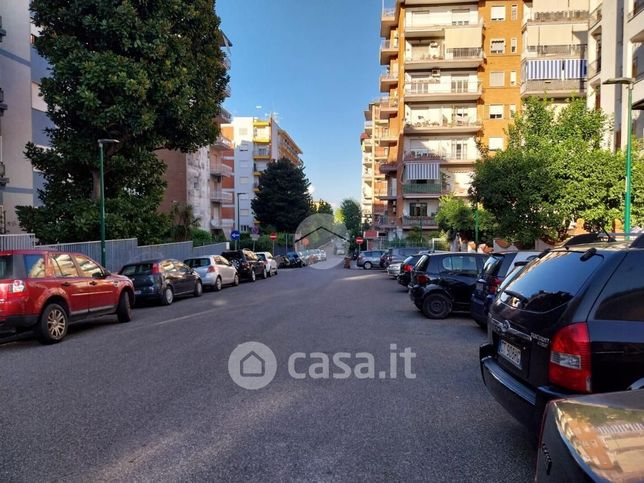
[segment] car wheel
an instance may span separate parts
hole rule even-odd
[[[68,327],[68,318],[66,310],[60,305],[52,303],[45,307],[39,319],[36,329],[36,334],[39,341],[44,344],[51,344],[59,342],[65,337]]]
[[[267,271],[268,272],[266,268],[264,268],[262,272],[262,279],[267,279],[268,277]]]
[[[363,266],[363,269],[368,270],[369,270],[373,267],[372,266],[371,262],[365,262]]]
[[[449,315],[452,309],[452,304],[448,297],[440,293],[428,294],[423,301],[422,307],[422,311],[425,316],[432,319],[444,319]]]
[[[214,291],[217,292],[221,291],[222,287],[222,281],[221,277],[217,277],[217,278],[214,285]]]
[[[256,280],[256,274],[254,270],[251,270],[251,282],[255,282]]]
[[[117,315],[118,321],[122,323],[129,322],[132,320],[132,311],[129,294],[125,291],[123,291],[120,296],[119,301],[117,308]]]
[[[166,306],[172,304],[172,303],[174,299],[174,293],[172,288],[168,286],[163,290],[161,300],[161,304]]]
[[[203,292],[203,286],[201,281],[199,280],[197,280],[195,284],[195,287],[193,293],[194,297],[198,297],[202,296]]]
[[[239,277],[238,274],[235,274],[234,278],[233,283],[234,286],[238,286],[240,283]]]

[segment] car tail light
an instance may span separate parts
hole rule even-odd
[[[423,274],[420,274],[416,276],[416,282],[419,284],[426,284],[429,282],[429,278],[427,275]]]
[[[156,274],[160,273],[160,268],[158,263],[154,263],[152,266],[151,272],[152,274]]]
[[[488,283],[488,293],[493,295],[497,293],[499,285],[500,286],[502,282],[502,280],[498,277],[492,277],[490,281]]]
[[[215,267],[211,265],[210,265],[207,270],[208,273],[214,273],[215,271]]]
[[[590,340],[586,323],[575,323],[565,327],[555,334],[552,341],[549,368],[549,379],[551,383],[576,392],[591,393],[591,353]]]
[[[403,271],[406,272],[411,272],[413,267],[412,265],[406,264],[407,265],[403,265]]]

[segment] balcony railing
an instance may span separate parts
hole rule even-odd
[[[396,225],[396,219],[394,216],[380,215],[375,215],[374,218],[373,223],[375,227],[395,227]]]
[[[381,174],[389,173],[397,171],[397,165],[394,161],[390,163],[382,163],[379,168]]]
[[[481,121],[473,118],[458,116],[454,116],[449,117],[443,116],[441,121],[419,120],[413,122],[409,120],[404,121],[406,126],[418,129],[424,129],[439,128],[443,127],[447,128],[458,127],[479,127],[482,125]]]
[[[403,184],[402,186],[404,194],[441,194],[449,192],[449,187],[445,184],[433,183],[411,184]]]
[[[382,10],[382,19],[395,19],[396,8],[386,8]]]
[[[471,59],[480,59],[484,56],[481,48],[445,48],[441,45],[437,52],[431,54],[424,52],[412,52],[406,56],[406,63],[426,63],[435,60],[448,60]]]
[[[532,14],[526,18],[526,22],[532,22],[536,23],[545,22],[543,23],[556,22],[567,23],[571,22],[588,20],[590,15],[588,10],[564,10],[566,11],[550,12],[532,12]]]
[[[525,81],[521,84],[520,93],[551,93],[554,91],[565,91],[566,93],[585,92],[586,88],[586,81],[582,79],[565,79],[563,80],[557,79],[551,80],[529,80]]]
[[[380,99],[380,105],[381,109],[397,109],[399,102],[398,103],[398,98],[394,97],[384,97]]]
[[[396,72],[391,72],[387,71],[382,74],[381,74],[380,78],[381,82],[388,81],[397,81],[398,79],[398,73]]]
[[[592,29],[596,24],[602,20],[602,5],[599,5],[596,9],[591,12],[589,16],[589,29]]]
[[[230,192],[225,192],[221,190],[213,190],[210,197],[212,202],[223,203],[232,203],[233,199],[233,194]]]
[[[229,139],[222,135],[219,135],[215,142],[213,143],[213,147],[221,149],[233,149],[234,147],[233,142]]]
[[[257,149],[253,151],[253,157],[259,157],[257,158],[265,157],[267,158],[271,156],[271,154],[270,150],[265,150]]]
[[[418,150],[407,152],[405,152],[403,157],[404,161],[440,161],[445,159],[445,155],[441,152],[425,149],[427,150]]]
[[[467,16],[454,15],[449,12],[443,13],[434,13],[429,16],[429,18],[406,23],[405,28],[406,32],[419,32],[456,26],[477,26],[482,25],[483,21],[481,17],[476,13],[472,13]]]
[[[426,161],[430,162],[443,161],[475,161],[477,153],[476,150],[468,150],[467,145],[463,144],[453,144],[446,147],[442,147],[436,150],[422,149],[412,151],[404,153],[403,160],[407,162],[419,162]]]
[[[398,48],[398,41],[384,40],[381,43],[381,50],[397,50]]]
[[[229,166],[222,163],[212,163],[210,167],[210,171],[211,175],[216,176],[223,176],[230,177],[233,173],[233,169]]]
[[[403,226],[436,226],[435,216],[403,216],[402,218]]]
[[[480,81],[468,81],[452,80],[451,82],[427,80],[421,81],[413,81],[406,84],[405,91],[407,95],[445,94],[454,93],[480,93],[481,87]]]
[[[589,80],[601,72],[601,59],[598,59],[588,65],[588,69],[587,76]]]
[[[374,153],[374,157],[377,159],[387,159],[389,154],[389,148],[386,148],[380,147],[376,149]]]
[[[528,45],[526,51],[528,57],[541,56],[551,56],[572,55],[581,57],[585,57],[586,53],[587,44],[578,44],[574,45]]]

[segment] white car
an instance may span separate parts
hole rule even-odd
[[[270,252],[255,252],[259,259],[264,261],[269,269],[267,275],[269,277],[273,275],[277,275],[278,271],[278,263]]]
[[[209,288],[215,291],[221,290],[224,285],[231,285],[235,286],[239,285],[239,276],[235,267],[224,257],[217,255],[212,255],[208,256],[194,257],[183,261],[189,266],[198,273],[201,278],[204,289]]]
[[[395,279],[399,274],[400,273],[400,269],[402,264],[399,262],[393,262],[395,263],[390,263],[388,267],[387,268],[387,272],[389,276]]]

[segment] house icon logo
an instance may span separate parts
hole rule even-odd
[[[250,341],[239,345],[231,352],[228,362],[228,370],[232,380],[238,385],[243,388],[251,390],[261,389],[269,384],[273,379],[277,370],[277,362],[274,354],[269,347],[259,342]]]

